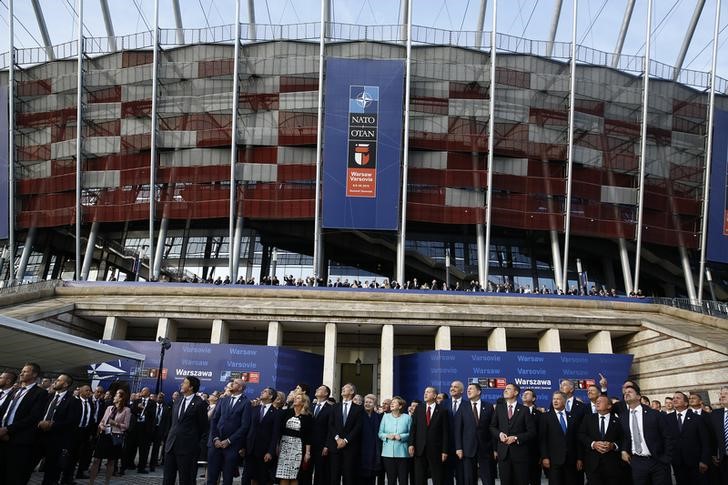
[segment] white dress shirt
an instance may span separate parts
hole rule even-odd
[[[632,453],[636,455],[635,448],[635,431],[633,427],[633,420],[632,415],[636,416],[639,429],[639,434],[641,439],[642,449],[642,453],[638,456],[651,456],[651,454],[644,437],[643,411],[641,406],[636,407],[638,408],[628,410],[629,413],[628,416],[630,427],[631,441],[632,449]]]

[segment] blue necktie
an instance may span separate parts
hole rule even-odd
[[[566,434],[567,429],[567,425],[564,417],[563,412],[559,412],[559,420],[563,433]]]

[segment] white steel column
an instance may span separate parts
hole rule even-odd
[[[160,277],[163,258],[168,227],[169,217],[163,216],[160,222],[159,232],[157,238],[157,243],[155,248],[153,270],[153,279],[156,280]]]
[[[411,56],[412,50],[411,35],[412,31],[411,10],[411,4],[412,0],[406,0],[407,9],[406,26],[406,65],[405,88],[405,97],[403,150],[401,200],[401,214],[397,248],[396,271],[397,281],[402,285],[405,281],[406,229],[407,201],[408,171],[409,147],[409,121],[411,89]]]
[[[250,41],[256,41],[257,39],[255,12],[254,0],[248,0],[247,3],[248,11],[249,27],[248,31]],[[238,20],[239,23],[239,17]]]
[[[182,45],[185,43],[181,13],[179,2],[179,0],[172,0],[173,7],[175,20],[176,36],[177,44]],[[157,25],[155,21],[155,29]]]
[[[111,17],[108,2],[108,0],[100,0],[100,3],[104,22],[107,35],[108,47],[111,52],[116,52],[117,49],[115,35],[112,18]]]
[[[408,22],[411,5],[410,0],[400,0],[400,19],[402,22],[400,30],[400,39],[405,40],[409,38],[410,31],[408,27]]]
[[[31,0],[31,1],[38,25],[43,40],[49,62],[55,60],[55,55],[43,13],[42,8],[38,0]]]
[[[558,233],[556,230],[551,230],[550,234],[554,279],[557,289],[560,288],[565,292],[568,290],[562,277],[562,263],[561,256]]]
[[[611,65],[612,68],[617,68],[618,66],[627,32],[630,24],[635,4],[635,0],[628,0],[628,1],[620,30]]]
[[[231,281],[235,282],[237,277],[239,258],[239,240],[234,239],[238,233],[236,226],[237,206],[236,200],[237,192],[237,186],[235,172],[237,160],[237,128],[238,112],[239,90],[239,68],[240,46],[240,0],[235,0],[236,19],[235,32],[234,64],[231,114],[232,118],[231,135],[230,162],[230,188],[229,195],[230,199],[229,212],[229,273]],[[242,223],[242,216],[237,222]]]
[[[15,122],[15,110],[14,106],[15,86],[15,59],[14,36],[14,11],[13,7],[14,0],[8,0],[9,18],[9,63],[8,72],[9,76],[8,97],[8,146],[9,150],[8,157],[8,227],[9,231],[8,236],[8,251],[9,259],[8,286],[13,286],[15,279],[15,254],[16,250],[15,235],[15,172],[14,168],[15,162],[15,136],[14,132]]]
[[[699,283],[698,288],[698,302],[702,304],[706,258],[707,226],[709,194],[709,187],[711,171],[714,117],[715,97],[715,87],[718,41],[719,33],[718,29],[720,17],[721,0],[716,0],[716,8],[713,39],[713,45],[711,65],[711,76],[708,113],[708,123],[707,130],[706,153],[703,206],[701,234],[700,251]]]
[[[553,50],[553,46],[559,23],[563,0],[556,0],[554,7],[554,9],[550,31],[549,40],[547,46],[546,53],[546,57],[551,57]]]
[[[565,222],[565,240],[562,275],[562,283],[568,284],[568,273],[570,241],[571,217],[572,184],[573,162],[574,126],[575,106],[576,72],[576,58],[577,12],[578,0],[572,0],[572,28],[571,51],[571,68],[569,114],[568,128],[567,167]]]
[[[619,252],[622,270],[622,272],[625,290],[626,295],[629,295],[633,290],[632,282],[631,265],[625,239],[620,237],[618,240],[619,248]]]
[[[81,188],[82,184],[82,160],[83,138],[83,121],[82,117],[83,109],[83,102],[82,98],[83,94],[83,53],[84,49],[83,22],[83,0],[79,0],[77,14],[78,27],[77,48],[77,92],[76,129],[77,133],[76,138],[76,159],[75,194],[75,265],[74,280],[82,280],[81,271],[81,225],[83,218],[81,199],[82,192]]]
[[[151,125],[150,156],[150,176],[149,199],[149,253],[150,257],[149,266],[149,281],[153,281],[154,252],[154,231],[155,209],[156,162],[157,152],[156,148],[157,128],[157,88],[158,78],[159,46],[159,30],[158,26],[159,16],[159,0],[155,0],[154,9],[153,55],[152,74],[152,102]]]
[[[681,72],[685,57],[689,48],[696,28],[705,4],[705,0],[698,0],[689,25],[674,67],[673,81],[677,81]]]
[[[487,273],[486,266],[490,263],[486,260],[485,241],[485,228],[484,224],[476,224],[476,246],[478,262],[478,274],[479,282],[484,290],[488,292],[488,286],[486,281],[487,277]]]
[[[317,125],[316,162],[315,199],[314,232],[313,265],[314,276],[317,278],[322,275],[322,239],[321,202],[322,190],[321,183],[322,173],[323,109],[324,76],[325,58],[326,4],[327,0],[321,0],[320,13],[319,59]]]
[[[645,173],[647,153],[647,127],[649,108],[648,104],[649,98],[649,77],[651,45],[652,9],[653,0],[648,0],[648,5],[646,35],[644,67],[643,82],[644,82],[643,95],[643,105],[641,135],[641,146],[639,187],[637,233],[636,240],[635,270],[633,287],[635,292],[639,290],[640,265],[641,261],[642,229]]]
[[[30,255],[32,251],[32,245],[35,238],[36,231],[36,227],[31,227],[28,231],[23,249],[18,266],[16,277],[20,284],[22,284],[27,265],[28,260]],[[14,257],[11,261],[11,264],[15,263],[14,262]]]
[[[490,41],[490,73],[489,104],[489,124],[488,145],[487,168],[487,175],[485,229],[484,254],[485,268],[483,281],[481,281],[481,287],[488,288],[489,261],[491,231],[492,193],[494,146],[495,124],[495,110],[496,64],[497,51],[496,46],[497,10],[498,0],[493,0],[492,27]]]
[[[697,299],[694,282],[692,271],[689,259],[688,251],[683,245],[679,246],[679,250],[681,262],[687,293],[691,303],[695,303]]]
[[[232,250],[232,265],[234,269],[235,275],[236,280],[239,269],[240,263],[240,252],[242,243],[243,223],[243,217],[238,216],[236,222],[233,242],[231,246]],[[233,277],[231,272],[231,280],[235,281]]]
[[[478,50],[482,48],[482,42],[484,25],[486,13],[487,5],[487,0],[481,0],[479,12],[477,20],[475,38],[475,45],[474,47]]]
[[[91,226],[87,242],[86,249],[84,253],[83,261],[80,280],[88,280],[89,275],[95,249],[95,242],[97,237],[99,226],[99,221],[94,221]]]

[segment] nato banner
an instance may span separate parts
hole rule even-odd
[[[728,263],[728,111],[716,110],[714,116],[714,124],[711,173],[709,182],[710,186],[707,228],[708,229],[707,238],[706,259],[713,262]]]
[[[171,348],[166,352],[162,372],[162,391],[169,396],[178,389],[185,376],[195,376],[201,380],[201,391],[209,393],[215,390],[223,390],[229,379],[240,378],[246,381],[246,396],[257,397],[262,389],[269,386],[287,393],[300,383],[308,384],[312,390],[320,384],[323,368],[323,356],[280,347],[227,344],[212,344],[173,342]],[[146,356],[143,368],[137,368],[132,361],[120,360],[91,364],[89,372],[93,386],[101,385],[106,389],[111,382],[118,380],[139,381],[139,387],[147,386],[154,390],[159,372],[160,354],[160,344],[156,342],[110,340],[103,343],[140,353]]]
[[[575,384],[575,395],[586,402],[586,388],[592,384],[598,384],[600,372],[609,380],[609,394],[619,396],[621,383],[629,376],[633,355],[615,354],[464,351],[429,351],[395,357],[394,368],[395,393],[409,400],[416,398],[421,399],[425,387],[434,386],[441,392],[448,393],[451,381],[458,380],[465,384],[476,383],[481,387],[483,400],[494,402],[503,395],[503,389],[510,383],[518,384],[522,391],[528,388],[534,390],[537,396],[537,406],[546,408],[550,406],[552,392],[558,390],[562,379],[571,379]]]
[[[400,60],[371,60],[328,58],[326,68],[323,166],[323,228],[396,230],[398,226],[400,183],[400,166],[403,120],[404,63]]]

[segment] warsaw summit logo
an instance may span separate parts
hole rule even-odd
[[[376,197],[376,167],[379,94],[379,86],[373,86],[351,85],[349,97],[348,132],[348,151],[346,197],[363,197],[372,198]]]

